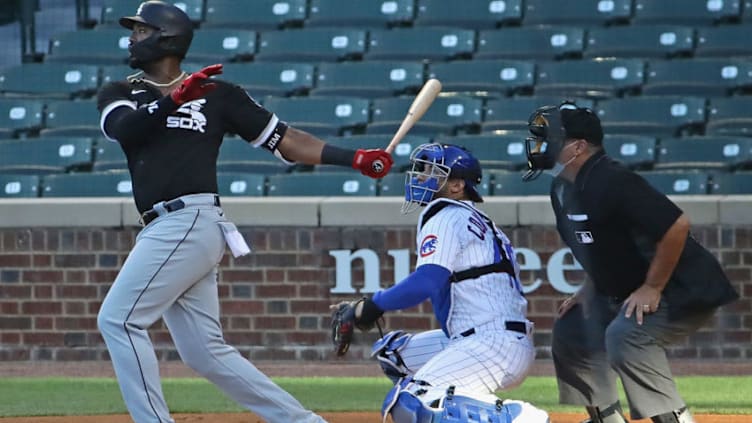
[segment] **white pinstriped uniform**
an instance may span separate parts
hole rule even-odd
[[[526,321],[527,302],[521,293],[518,281],[519,268],[514,259],[514,251],[508,238],[497,228],[488,227],[483,213],[473,207],[471,203],[439,199],[428,205],[421,215],[420,222],[436,201],[446,201],[456,203],[443,208],[418,230],[418,258],[416,267],[429,263],[442,266],[454,272],[490,264],[495,261],[495,241],[492,230],[496,230],[505,247],[507,257],[512,259],[515,270],[515,278],[505,273],[493,273],[451,284],[450,292],[451,302],[445,324],[449,337],[440,329],[414,335],[401,353],[414,379],[426,382],[435,387],[453,385],[458,388],[482,392],[492,392],[517,386],[526,377],[535,355],[532,339],[532,323],[528,322],[528,335],[505,329],[505,321]],[[464,337],[459,334],[473,328],[476,334]]]

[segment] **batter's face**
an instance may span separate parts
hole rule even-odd
[[[156,29],[149,26],[138,23],[134,23],[132,32],[129,38],[129,42],[131,46],[135,43],[145,40],[157,31]]]

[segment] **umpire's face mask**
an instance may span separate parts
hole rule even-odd
[[[561,119],[561,110],[569,108],[576,109],[575,105],[566,102],[560,106],[545,106],[537,109],[531,115],[528,121],[528,129],[531,135],[526,140],[525,144],[528,163],[528,170],[523,177],[523,181],[535,180],[544,170],[556,177],[567,165],[557,162],[567,138]]]

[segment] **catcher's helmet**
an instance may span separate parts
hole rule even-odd
[[[171,4],[156,0],[152,0],[141,3],[135,16],[122,17],[119,21],[120,25],[128,29],[133,29],[134,24],[139,23],[153,28],[157,30],[151,37],[130,46],[130,63],[132,67],[137,68],[141,67],[145,64],[162,58],[166,56],[178,56],[181,60],[185,57],[193,38],[193,24],[188,16],[179,8]]]
[[[465,181],[465,192],[470,200],[474,202],[483,202],[482,198],[475,187],[481,182],[482,170],[479,162],[470,152],[459,146],[447,144],[428,143],[418,146],[412,153],[410,159],[413,168],[406,173],[405,194],[405,201],[402,208],[403,213],[408,213],[420,206],[426,205],[433,200],[434,196],[444,185],[448,179],[461,179]]]

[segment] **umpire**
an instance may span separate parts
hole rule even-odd
[[[651,418],[655,423],[689,423],[695,421],[677,390],[670,371],[665,348],[692,333],[711,318],[717,308],[738,298],[718,261],[689,234],[690,223],[686,215],[664,195],[658,192],[637,174],[620,165],[606,155],[602,145],[603,133],[599,118],[590,110],[564,101],[561,105],[538,108],[530,117],[528,128],[531,134],[526,143],[529,170],[524,179],[529,181],[544,171],[554,176],[550,195],[559,234],[586,271],[588,278],[582,289],[562,303],[553,330],[552,350],[561,403],[585,406],[592,423],[625,423],[618,399],[615,377],[620,376],[629,404],[630,416],[635,419]]]

